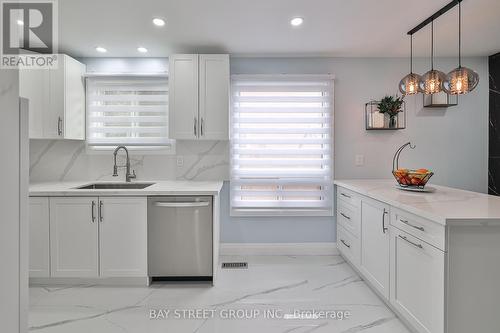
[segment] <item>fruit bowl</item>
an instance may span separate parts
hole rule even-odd
[[[416,188],[423,189],[428,181],[433,175],[434,173],[426,169],[419,169],[415,170],[405,169],[398,169],[392,172],[399,185],[399,186],[407,188]]]

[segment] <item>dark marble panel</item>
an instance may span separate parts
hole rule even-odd
[[[489,191],[489,194],[495,195],[499,195],[500,197],[500,158],[489,158],[489,183],[488,187]]]
[[[489,103],[489,157],[500,157],[500,92],[494,92],[490,90]]]

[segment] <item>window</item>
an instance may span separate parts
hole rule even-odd
[[[103,77],[89,77],[87,81],[87,146],[94,150],[110,150],[119,145],[125,145],[132,150],[146,150],[153,151],[170,149],[174,142],[168,139],[168,78]]]
[[[332,214],[333,196],[332,180],[333,176],[333,79],[327,76],[300,76],[282,75],[273,77],[267,76],[232,76],[231,193],[231,215],[314,215],[327,216]]]

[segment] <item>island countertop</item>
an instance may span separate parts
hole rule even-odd
[[[102,183],[108,184],[115,183],[123,184],[125,182],[91,181],[54,182],[34,183],[30,184],[29,189],[29,196],[33,197],[48,196],[150,196],[173,195],[218,195],[222,189],[223,181],[169,181],[139,180],[131,183],[152,183],[154,184],[143,189],[77,189],[77,187],[93,184]]]
[[[413,192],[397,189],[395,180],[391,179],[359,179],[357,180],[335,180],[336,185],[390,205],[445,225],[451,222],[464,221],[484,221],[500,223],[500,197],[442,186],[430,184],[428,186],[434,188],[435,192]]]

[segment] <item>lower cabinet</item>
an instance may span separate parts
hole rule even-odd
[[[103,277],[147,277],[147,197],[31,197],[30,202],[30,277],[88,278]]]
[[[49,199],[46,197],[34,197],[29,199],[29,277],[50,277],[49,244]]]
[[[363,198],[361,202],[361,256],[359,269],[365,276],[376,290],[387,299],[389,299],[389,274],[390,259],[389,254],[390,240],[389,227],[390,221],[389,206],[377,201],[366,198]]]
[[[107,277],[117,277],[128,276],[143,277],[147,276],[147,197],[99,197],[99,226],[100,276]]]
[[[360,233],[358,238],[345,227],[347,221],[339,220],[337,224],[337,244],[339,251],[360,273],[367,283],[381,295],[385,300],[417,333],[446,333],[446,286],[447,252],[435,246],[444,244],[445,236],[444,227],[421,217],[417,217],[384,203],[354,192],[339,188],[337,193],[348,193],[348,199],[360,205],[352,206],[350,214],[345,213],[345,196],[337,196],[337,216],[346,215],[351,218],[360,215]],[[426,240],[433,241],[432,245]]]
[[[51,265],[51,277],[98,277],[98,264],[99,260],[98,245],[97,197],[50,197],[50,243]]]
[[[444,252],[394,227],[391,230],[391,261],[393,265],[391,272],[391,304],[420,332],[426,332],[433,333],[444,332],[445,301],[444,278],[445,256]]]

